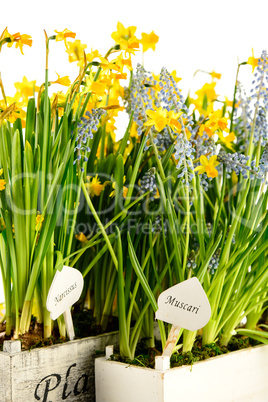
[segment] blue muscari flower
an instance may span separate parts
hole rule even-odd
[[[162,222],[161,215],[157,215],[152,223],[152,231],[156,233],[160,233],[162,230]],[[168,224],[168,223],[166,219],[163,219],[163,229],[165,234],[167,232]]]
[[[127,97],[125,98],[127,110],[129,113],[133,112],[133,118],[138,126],[137,131],[138,135],[142,135],[142,128],[144,123],[147,119],[146,110],[153,109],[153,100],[156,107],[159,103],[155,95],[155,91],[153,87],[156,83],[151,74],[144,69],[145,68],[138,63],[135,76],[133,75],[130,91],[125,91]]]
[[[192,159],[193,161],[194,157],[195,150],[192,145],[192,142],[196,141],[194,140],[193,139],[191,143],[188,139],[186,139],[182,133],[180,133],[177,138],[175,146],[176,151],[174,157],[178,160],[177,169],[181,169],[181,167],[183,167],[183,171],[179,174],[178,175],[179,178],[183,178],[182,182],[186,184],[188,186],[190,181],[192,181],[193,177],[193,171],[194,169]],[[187,177],[186,175],[186,170],[188,173]],[[183,177],[185,176],[185,180]]]
[[[77,131],[77,135],[76,140],[77,144],[74,150],[77,151],[77,156],[74,162],[74,164],[83,157],[85,162],[89,159],[85,156],[85,152],[90,152],[90,148],[81,144],[87,144],[88,139],[93,139],[93,132],[97,131],[97,127],[99,123],[101,118],[106,112],[104,109],[99,108],[97,109],[92,109],[92,112],[87,111],[85,115],[80,120],[77,125],[78,130]],[[81,155],[81,151],[83,151],[83,155]]]
[[[245,94],[241,95],[242,90],[240,82],[237,88],[237,100],[240,106],[235,110],[236,116],[234,123],[238,140],[246,140],[246,147],[248,144],[248,139],[245,138],[247,130],[249,134],[253,128],[254,130],[254,142],[255,144],[261,141],[261,145],[265,145],[268,140],[268,126],[267,122],[268,100],[268,63],[267,52],[263,51],[258,61],[258,66],[256,67],[254,77],[256,78],[251,82],[254,87],[250,90],[251,95],[248,99]]]
[[[187,259],[186,267],[189,269],[195,269],[197,266],[196,262],[196,258],[195,251],[193,250],[191,250]]]
[[[265,183],[267,182],[268,164],[268,143],[265,144],[264,150],[259,163],[258,174],[258,178],[260,178],[261,179],[263,183]]]
[[[213,255],[208,265],[208,269],[212,275],[214,274],[216,269],[217,269],[219,265],[219,262],[221,250],[220,247]]]
[[[255,170],[250,168],[247,164],[249,157],[237,152],[233,153],[233,154],[225,152],[222,148],[218,156],[218,160],[226,166],[227,177],[230,178],[230,174],[233,170],[238,176],[241,173],[246,180],[249,176],[249,178],[253,178],[257,176],[257,174],[255,174]]]
[[[266,114],[266,111],[264,107],[259,107],[256,116],[254,130],[254,143],[258,143],[260,139],[263,146],[268,140],[268,126]]]
[[[200,181],[200,185],[201,183],[202,189],[206,192],[207,192],[209,188],[209,183],[207,183],[213,179],[211,177],[207,177],[205,174],[201,174],[199,175]]]
[[[140,186],[140,190],[142,194],[148,191],[152,192],[149,195],[150,202],[154,200],[156,195],[157,195],[157,187],[155,175],[155,168],[150,168],[144,175],[140,181],[139,186]]]
[[[171,139],[170,135],[169,135],[167,127],[166,127],[160,132],[156,132],[154,133],[156,136],[154,140],[155,143],[159,151],[162,152],[166,151],[170,146],[173,142]],[[170,134],[174,135],[175,134],[172,129]]]
[[[217,154],[217,146],[213,138],[209,138],[207,134],[205,132],[201,138],[199,135],[197,136],[196,145],[196,157],[199,158],[200,158],[201,155],[204,155],[209,154],[210,157]]]
[[[207,230],[209,237],[211,237],[213,228],[211,223],[209,222],[207,222],[206,225]]]

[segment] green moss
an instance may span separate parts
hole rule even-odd
[[[260,343],[252,339],[245,337],[232,337],[227,347],[221,345],[217,342],[209,345],[202,346],[202,337],[197,337],[191,352],[183,353],[179,351],[172,355],[170,361],[171,367],[177,367],[185,365],[192,365],[196,362],[208,359],[208,358],[217,356],[234,351],[258,345]],[[156,341],[156,348],[151,349],[146,347],[145,341],[143,339],[138,345],[137,350],[137,354],[134,360],[131,360],[124,358],[117,353],[111,356],[111,360],[150,368],[154,368],[155,360],[155,355],[162,355],[161,343]]]

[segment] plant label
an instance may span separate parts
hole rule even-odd
[[[159,309],[156,311],[155,318],[191,331],[194,331],[204,327],[210,319],[211,313],[210,305],[206,294],[198,279],[193,277],[168,289],[161,293],[158,299],[158,305]]]
[[[82,292],[83,286],[83,277],[80,271],[76,269],[64,265],[61,271],[57,271],[52,282],[48,295],[46,305],[47,310],[50,311],[50,315],[52,320],[56,319],[62,314],[68,311],[71,306],[78,300]]]

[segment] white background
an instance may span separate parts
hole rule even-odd
[[[24,75],[30,80],[37,79],[37,85],[44,81],[45,46],[43,28],[52,36],[55,29],[59,31],[67,28],[77,33],[77,38],[88,46],[86,51],[97,48],[103,55],[114,42],[111,38],[111,33],[116,30],[117,21],[122,22],[126,26],[137,25],[137,36],[141,37],[141,32],[149,33],[153,30],[160,38],[155,51],[150,50],[145,53],[145,68],[158,74],[162,66],[166,66],[171,72],[174,68],[183,79],[180,85],[186,94],[189,88],[197,88],[200,75],[193,79],[194,72],[198,69],[223,73],[218,87],[219,92],[231,97],[236,73],[237,61],[246,61],[251,54],[251,49],[254,48],[255,57],[259,57],[262,50],[268,48],[268,40],[266,19],[268,9],[266,0],[221,0],[182,0],[93,0],[43,0],[13,0],[12,2],[2,1],[0,18],[2,31],[7,26],[10,33],[20,32],[30,34],[33,39],[33,47],[24,46],[24,57],[14,46],[9,49],[5,47],[0,56],[0,69],[7,93],[14,94],[13,82],[21,81]],[[56,79],[55,70],[61,75],[70,75],[71,80],[77,76],[77,68],[74,63],[70,64],[63,42],[52,42],[50,48],[50,80]],[[252,67],[244,66],[243,72],[250,72]],[[134,60],[141,63],[141,53]],[[203,75],[203,79],[210,78]]]
[[[150,50],[145,53],[145,68],[158,74],[163,65],[170,71],[177,70],[177,75],[183,78],[179,85],[182,89],[185,96],[190,88],[194,91],[210,77],[200,73],[193,79],[194,72],[198,69],[222,73],[222,78],[217,87],[217,93],[232,97],[238,61],[246,61],[251,55],[251,49],[254,48],[255,57],[259,57],[262,50],[268,48],[267,2],[263,0],[221,0],[176,0],[135,0],[131,1],[125,0],[53,0],[23,0],[2,1],[0,11],[0,30],[3,31],[6,26],[11,34],[18,32],[31,35],[33,39],[33,47],[24,46],[24,57],[18,49],[3,47],[0,57],[0,70],[7,95],[13,96],[15,93],[14,82],[22,81],[24,75],[29,80],[37,80],[37,86],[44,82],[45,44],[43,29],[47,31],[48,36],[53,35],[55,29],[59,31],[67,28],[77,33],[76,39],[88,45],[86,51],[97,49],[103,54],[114,44],[110,34],[116,30],[117,21],[122,22],[125,27],[132,25],[137,26],[136,37],[141,38],[141,33],[154,31],[160,38],[155,51]],[[49,66],[51,80],[57,78],[55,71],[62,76],[69,75],[72,81],[79,74],[75,63],[70,64],[63,42],[51,42]],[[247,88],[251,81],[251,66],[243,66],[240,79]],[[141,53],[134,58],[134,65],[141,60]],[[119,126],[118,138],[122,135]]]

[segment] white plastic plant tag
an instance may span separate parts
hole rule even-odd
[[[61,271],[57,271],[52,282],[48,295],[46,305],[47,310],[50,311],[50,315],[52,320],[56,319],[62,314],[68,310],[79,298],[82,292],[83,286],[83,277],[80,271],[76,269],[64,265]]]
[[[157,319],[173,324],[169,333],[169,335],[161,357],[158,360],[155,365],[156,369],[164,369],[164,360],[168,355],[169,359],[172,354],[178,338],[181,334],[180,330],[183,328],[194,331],[204,327],[210,319],[211,313],[211,308],[206,294],[199,281],[196,277],[194,277],[172,287],[161,293],[158,299],[158,309],[155,315]]]
[[[155,315],[157,319],[161,320],[174,325],[192,331],[194,331],[204,327],[210,319],[211,313],[210,305],[206,294],[198,279],[193,277],[170,288],[161,293],[158,299],[158,305],[159,309],[157,310]]]

